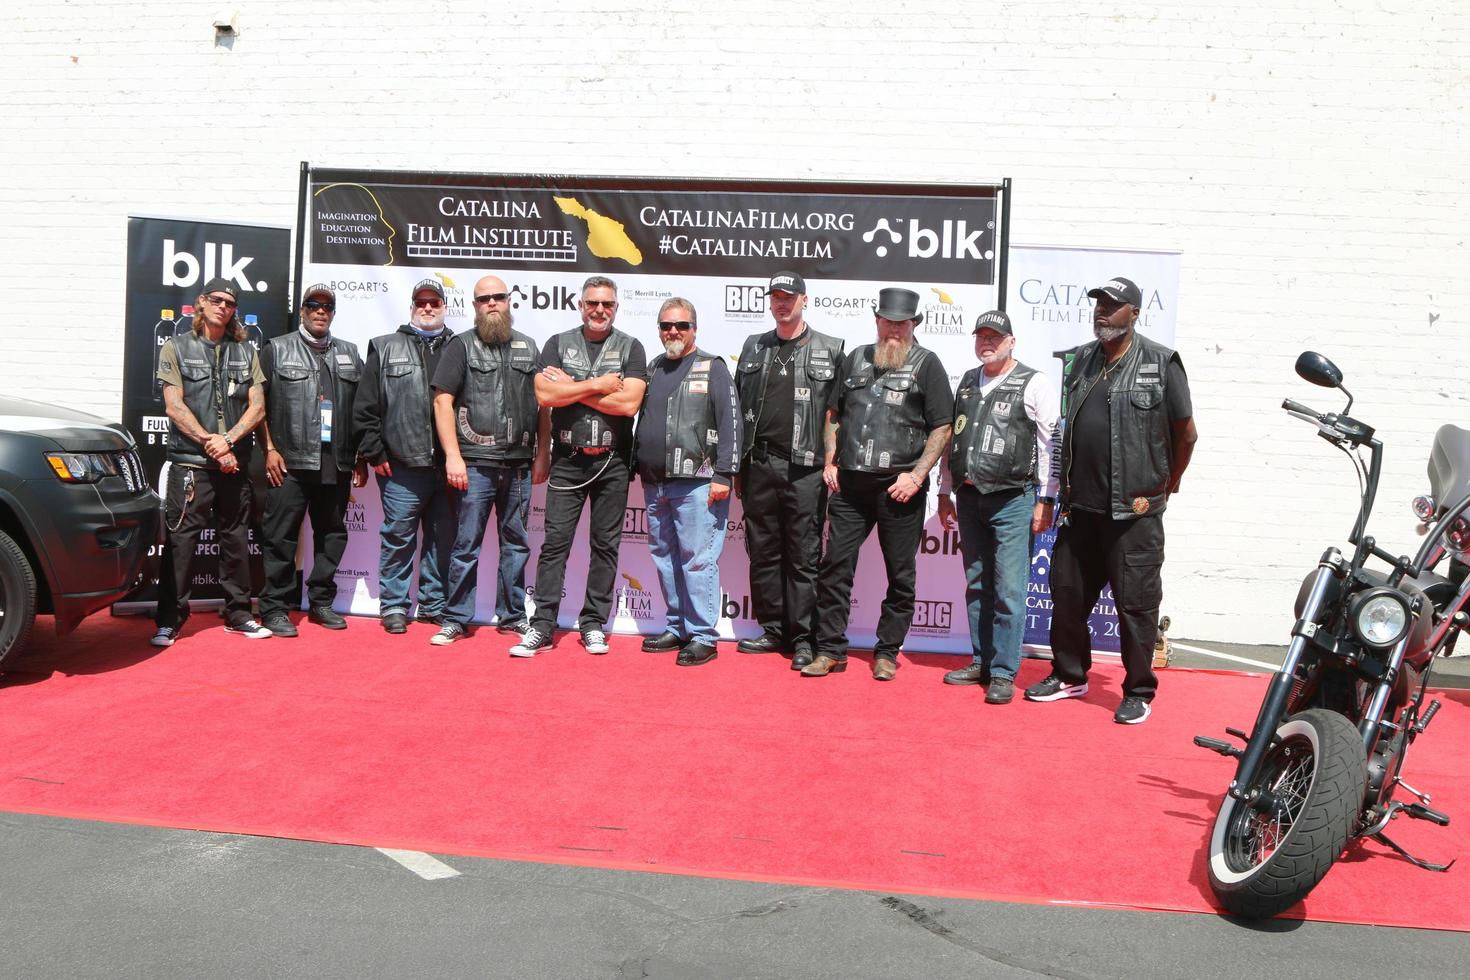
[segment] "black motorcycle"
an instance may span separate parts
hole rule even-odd
[[[1351,554],[1329,547],[1300,587],[1289,649],[1280,670],[1272,675],[1251,734],[1227,728],[1244,746],[1198,735],[1194,743],[1239,761],[1209,838],[1208,878],[1219,901],[1230,912],[1250,918],[1271,917],[1295,905],[1323,878],[1350,841],[1373,837],[1422,868],[1443,872],[1450,867],[1416,858],[1383,835],[1389,822],[1400,815],[1447,825],[1450,817],[1429,807],[1431,798],[1400,778],[1407,751],[1441,707],[1438,700],[1423,704],[1435,657],[1448,654],[1469,620],[1470,583],[1465,564],[1470,552],[1470,432],[1447,424],[1436,433],[1428,468],[1431,493],[1413,503],[1425,537],[1414,558],[1390,554],[1365,532],[1379,483],[1383,449],[1372,428],[1348,415],[1353,400],[1336,365],[1318,353],[1305,352],[1297,359],[1296,373],[1313,384],[1341,390],[1348,400],[1343,412],[1320,414],[1287,398],[1284,410],[1317,426],[1319,435],[1352,458],[1359,477],[1362,503],[1349,539]],[[1365,567],[1371,558],[1387,564],[1386,570]],[[1401,788],[1413,801],[1394,799]]]

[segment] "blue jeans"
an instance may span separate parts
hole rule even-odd
[[[530,552],[527,531],[531,497],[531,480],[528,468],[469,465],[467,469],[467,489],[463,494],[451,490],[451,495],[459,497],[459,518],[449,565],[445,618],[462,626],[468,625],[475,612],[480,554],[491,509],[497,513],[499,553],[495,616],[501,624],[525,621],[525,571]]]
[[[724,545],[730,498],[710,503],[708,480],[677,479],[657,482],[643,481],[651,553],[667,607],[667,630],[687,640],[713,645],[719,640],[716,625],[719,617],[721,592],[718,563]]]
[[[956,492],[956,510],[966,582],[966,602],[974,663],[989,668],[992,677],[1014,679],[1021,659],[1031,561],[1031,522],[1035,504],[1035,490],[1003,490],[985,494],[966,484]]]
[[[448,559],[454,539],[456,499],[450,493],[442,472],[434,467],[395,468],[393,477],[377,477],[383,513],[381,536],[379,585],[380,615],[392,613],[408,614],[410,581],[412,577],[414,552],[421,524],[423,532],[420,552],[417,596],[419,615],[438,615],[444,613]]]

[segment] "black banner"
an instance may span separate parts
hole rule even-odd
[[[122,421],[134,435],[151,483],[160,492],[168,424],[160,385],[156,379],[158,353],[167,338],[191,330],[195,303],[203,283],[218,275],[233,281],[239,290],[239,313],[246,326],[248,338],[256,347],[289,328],[290,229],[137,216],[129,217],[127,295],[125,320]],[[216,579],[216,563],[209,558],[218,546],[210,534],[204,534],[198,547],[202,556],[192,596],[198,599],[221,598]],[[154,586],[148,585],[129,598],[134,601],[151,601]],[[259,547],[252,542],[252,561],[258,581]],[[262,454],[252,456],[252,470],[263,467]]]
[[[532,175],[436,174],[312,169],[305,229],[312,262],[350,265],[497,268],[713,276],[747,274],[753,263],[761,268],[800,267],[811,277],[893,281],[996,283],[999,186],[673,180]]]

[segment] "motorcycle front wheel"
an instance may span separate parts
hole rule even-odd
[[[1346,845],[1356,823],[1366,783],[1366,764],[1360,734],[1345,716],[1319,707],[1291,716],[1277,728],[1277,741],[1267,752],[1252,787],[1257,800],[1247,803],[1226,795],[1215,822],[1209,847],[1209,879],[1216,897],[1229,912],[1248,918],[1269,918],[1295,905],[1323,878]]]

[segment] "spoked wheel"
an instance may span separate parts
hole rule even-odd
[[[1366,763],[1359,733],[1345,716],[1323,709],[1311,709],[1291,717],[1277,729],[1278,741],[1267,752],[1253,787],[1260,791],[1256,802],[1243,802],[1226,795],[1215,823],[1210,841],[1209,878],[1217,898],[1231,913],[1250,918],[1272,917],[1296,904],[1323,878],[1347,844],[1362,803],[1366,779]]]

